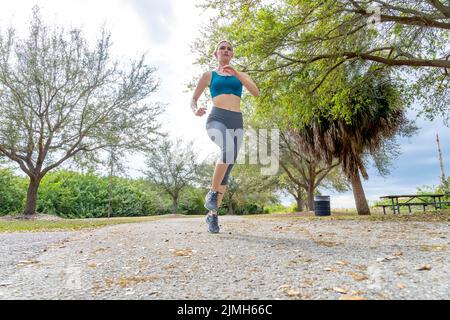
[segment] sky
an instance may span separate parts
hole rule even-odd
[[[126,60],[137,58],[144,53],[149,64],[156,67],[160,85],[154,99],[166,103],[166,112],[160,119],[164,130],[174,138],[178,137],[192,142],[193,148],[199,151],[202,157],[217,151],[216,147],[209,139],[205,130],[206,115],[202,117],[194,116],[190,108],[191,92],[186,85],[201,73],[200,67],[194,64],[195,58],[191,51],[191,45],[198,36],[202,26],[209,18],[208,14],[195,7],[196,1],[176,0],[75,0],[70,1],[46,0],[22,0],[18,1],[0,0],[0,33],[11,24],[17,30],[19,35],[26,35],[32,8],[36,3],[41,9],[41,13],[47,23],[69,26],[81,27],[87,39],[92,41],[97,38],[103,25],[111,32],[113,45],[112,52],[115,57]],[[420,130],[414,137],[400,140],[402,154],[393,164],[390,175],[385,178],[379,176],[374,168],[368,168],[369,180],[362,183],[370,205],[382,195],[416,193],[418,186],[438,186],[440,173],[436,140],[436,132],[440,137],[446,174],[450,174],[450,128],[444,126],[442,120],[438,119],[432,122],[421,119],[416,119]],[[355,208],[352,191],[339,194],[323,189],[323,194],[331,195],[331,208]],[[134,157],[129,162],[130,176],[137,176],[144,165],[142,158]],[[293,202],[293,198],[284,198],[283,203],[287,204]],[[416,114],[411,111],[408,116],[415,118]],[[213,105],[208,104],[209,111]]]

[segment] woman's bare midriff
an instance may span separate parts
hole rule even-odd
[[[220,94],[212,99],[213,105],[218,108],[226,109],[227,110],[236,112],[240,112],[240,100],[241,100],[238,96],[231,94]]]

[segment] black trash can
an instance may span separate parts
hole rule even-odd
[[[315,196],[314,201],[315,215],[318,216],[327,216],[331,215],[330,204],[330,196]]]

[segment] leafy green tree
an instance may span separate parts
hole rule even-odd
[[[280,165],[286,174],[288,180],[284,180],[286,185],[288,186],[287,190],[293,195],[297,202],[298,211],[302,210],[303,201],[305,196],[307,206],[310,211],[314,211],[314,197],[319,187],[325,187],[331,189],[335,189],[339,191],[346,191],[349,187],[344,176],[339,169],[339,162],[335,159],[329,164],[318,161],[302,151],[301,145],[297,143],[297,133],[292,129],[291,131],[281,132],[281,148]]]
[[[297,141],[302,150],[314,158],[329,164],[338,159],[344,172],[351,181],[357,210],[360,215],[371,214],[369,209],[361,181],[360,175],[368,179],[365,160],[367,154],[378,155],[383,144],[387,140],[393,139],[397,135],[403,135],[408,136],[415,132],[415,126],[407,119],[403,101],[399,93],[386,76],[380,75],[379,77],[365,78],[364,82],[356,81],[356,85],[350,84],[343,89],[348,98],[347,102],[356,111],[349,122],[321,114],[317,114],[311,124],[298,131]],[[339,95],[343,93],[336,87],[334,94]],[[336,100],[330,100],[328,104],[333,104]],[[333,105],[325,109],[333,109]]]
[[[442,116],[448,121],[450,117],[449,107],[450,81],[448,70],[450,66],[450,56],[448,44],[450,39],[450,5],[448,1],[434,0],[419,0],[415,1],[395,0],[390,1],[372,0],[326,0],[322,1],[302,0],[234,0],[230,1],[206,0],[201,6],[212,9],[217,13],[196,43],[195,47],[200,57],[199,62],[205,65],[209,60],[211,49],[219,38],[229,38],[235,45],[238,66],[248,72],[253,72],[261,90],[264,99],[282,99],[272,89],[288,83],[291,90],[306,93],[306,97],[328,82],[338,81],[336,77],[346,66],[358,64],[366,68],[395,70],[399,81],[409,76],[415,79],[410,85],[408,92],[411,96],[422,101],[421,110],[431,118]],[[307,123],[313,115],[306,109],[302,117]],[[350,111],[344,109],[340,111],[343,116],[351,115]]]
[[[304,188],[293,182],[291,178],[290,178],[285,171],[284,173],[280,174],[279,179],[279,184],[282,191],[284,195],[290,195],[296,200],[295,207],[295,211],[301,212],[304,211],[305,206],[307,202],[307,196]]]
[[[152,151],[147,153],[146,166],[145,173],[149,180],[164,190],[172,199],[173,204],[172,213],[176,214],[178,207],[178,203],[181,192],[191,183],[195,181],[198,173],[199,165],[196,154],[192,147],[191,143],[187,144],[178,138],[174,143],[168,138],[164,138],[154,146]]]
[[[144,99],[157,89],[158,84],[154,76],[155,69],[145,64],[144,57],[123,66],[111,57],[111,47],[110,34],[103,30],[92,49],[79,29],[73,28],[67,31],[59,27],[49,28],[41,19],[38,7],[34,7],[30,28],[30,33],[27,39],[18,39],[13,28],[0,35],[0,155],[8,158],[17,164],[29,179],[24,215],[31,215],[35,213],[39,185],[46,174],[76,156],[93,154],[107,147],[114,147],[130,150],[142,149],[151,144],[158,129],[157,116],[162,110],[160,104],[144,104]]]

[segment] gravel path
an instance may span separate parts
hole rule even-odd
[[[0,252],[0,299],[364,299],[450,299],[450,230],[448,222],[385,222],[330,220],[302,221],[291,219],[228,217],[219,217],[222,230],[220,234],[207,234],[204,218],[172,218],[142,223],[125,224],[106,227],[101,229],[71,232],[25,233],[0,234],[1,247]]]

